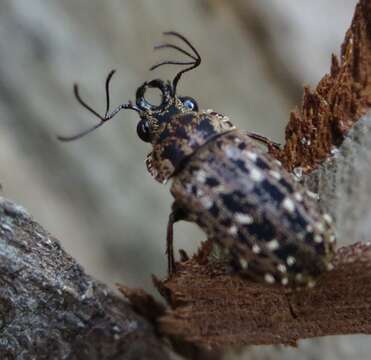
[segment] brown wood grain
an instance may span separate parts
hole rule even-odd
[[[371,244],[357,244],[339,249],[335,261],[335,269],[322,276],[315,287],[297,290],[288,289],[278,285],[274,286],[256,283],[228,273],[228,268],[222,263],[199,264],[199,256],[178,264],[178,272],[172,278],[157,284],[161,293],[165,296],[171,308],[158,319],[160,331],[167,336],[182,339],[214,350],[234,346],[270,344],[282,344],[296,346],[298,339],[338,334],[371,333],[371,305],[368,301],[371,297]]]

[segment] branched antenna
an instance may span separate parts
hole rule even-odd
[[[110,90],[109,88],[111,80],[116,71],[112,70],[108,75],[106,79],[105,85],[106,101],[106,110],[104,116],[101,115],[85,102],[81,97],[79,93],[79,89],[77,84],[74,84],[74,94],[77,100],[81,105],[95,116],[100,119],[100,122],[92,127],[85,130],[72,136],[56,136],[59,140],[64,142],[76,140],[86,135],[95,130],[101,126],[107,121],[111,119],[120,111],[124,109],[128,109],[133,110],[139,112],[140,110],[130,102],[126,104],[122,104],[117,107],[110,112],[109,110],[110,106]]]
[[[182,35],[178,33],[173,31],[172,31],[162,33],[167,36],[173,36],[181,40],[191,49],[192,53],[176,45],[170,43],[166,43],[158,45],[154,47],[155,50],[167,48],[175,49],[176,50],[192,59],[192,61],[175,61],[169,60],[158,63],[151,67],[150,70],[154,70],[161,66],[166,65],[191,65],[178,72],[174,78],[172,83],[173,91],[173,95],[175,95],[177,85],[181,77],[184,73],[189,71],[199,66],[201,62],[201,56],[195,48],[188,39],[187,39]]]

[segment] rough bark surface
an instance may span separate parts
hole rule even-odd
[[[40,225],[33,221],[24,209],[7,200],[0,198],[0,359],[164,359],[168,359],[167,352],[148,321],[138,316],[124,300],[116,295],[104,285],[99,283],[84,273],[83,269],[61,247],[58,241],[45,231]]]

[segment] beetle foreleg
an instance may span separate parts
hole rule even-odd
[[[175,263],[173,243],[173,225],[177,222],[185,219],[185,211],[181,208],[175,203],[173,203],[172,210],[172,211],[169,216],[167,228],[166,254],[168,259],[168,275],[171,276],[175,271]]]

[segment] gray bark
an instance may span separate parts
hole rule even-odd
[[[124,359],[169,359],[168,354],[164,346],[155,334],[152,326],[145,320],[136,314],[127,303],[108,288],[87,275],[79,264],[62,249],[58,241],[33,220],[23,208],[3,198],[0,198],[0,359]]]
[[[340,244],[350,244],[356,241],[366,242],[371,241],[371,151],[371,111],[365,116],[359,120],[349,132],[346,138],[342,144],[338,149],[334,149],[332,157],[322,164],[319,169],[304,178],[305,185],[312,191],[320,194],[320,204],[333,215],[336,220],[336,230]]]

